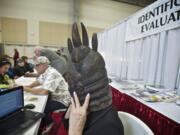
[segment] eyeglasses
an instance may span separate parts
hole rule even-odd
[[[37,64],[34,66],[38,67],[42,64]]]

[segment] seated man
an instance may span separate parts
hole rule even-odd
[[[21,58],[24,62],[25,71],[28,72],[32,73],[33,71],[34,73],[33,66],[29,63],[28,62],[28,57],[26,56],[22,56]]]
[[[6,88],[4,89],[12,87],[12,84],[14,84],[13,79],[12,81],[6,73],[8,72],[8,71],[11,65],[11,64],[7,59],[3,58],[1,58],[0,61],[0,89],[2,89]]]
[[[43,56],[41,56],[37,58],[36,63],[36,67],[35,67],[39,75],[40,75],[38,79],[30,85],[25,87],[24,88],[25,91],[35,94],[46,95],[50,94],[50,97],[46,106],[45,110],[46,116],[50,113],[54,111],[59,109],[66,108],[68,105],[70,101],[70,95],[68,89],[68,85],[60,73],[55,69],[48,64],[50,64],[49,60],[45,57]],[[51,123],[51,119],[45,119],[46,124],[50,124]],[[40,88],[33,88],[37,86],[40,86]]]
[[[22,56],[21,58],[24,62],[25,78],[26,77],[36,77],[40,76],[36,73],[34,73],[34,65],[30,63],[28,63],[28,57],[26,56]]]
[[[25,64],[23,60],[24,59],[19,58],[16,62],[17,64],[14,68],[14,72],[15,78],[17,78],[25,75],[26,71],[24,66]]]

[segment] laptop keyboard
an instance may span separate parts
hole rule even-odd
[[[0,133],[3,133],[3,135],[20,135],[25,131],[31,126],[35,123],[36,123],[39,118],[42,118],[42,114],[30,111],[22,111],[10,117],[1,124],[0,125]]]
[[[19,127],[24,128],[25,128],[32,124],[33,123],[35,122],[33,120],[29,120],[23,124]]]

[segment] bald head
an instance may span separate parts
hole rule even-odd
[[[36,57],[39,57],[43,48],[44,47],[38,46],[36,47],[35,48],[34,53]]]

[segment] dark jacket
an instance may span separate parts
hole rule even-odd
[[[21,67],[17,65],[14,69],[14,75],[20,77],[25,75],[26,71],[25,67]]]
[[[123,125],[118,115],[117,111],[115,111],[111,106],[107,108],[99,111],[93,112],[90,113],[87,118],[86,124],[84,130],[83,135],[124,135],[124,130]],[[68,130],[69,124],[68,120],[66,119],[63,120],[65,128]]]
[[[24,68],[25,68],[25,72],[31,72],[32,73],[33,72],[33,68],[32,67],[29,63],[25,63]]]
[[[104,109],[100,111],[94,112],[93,112],[89,115],[88,115],[87,119],[86,124],[83,135],[124,135],[124,131],[122,122],[121,121],[118,116],[117,112],[111,107]]]

